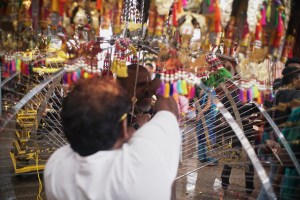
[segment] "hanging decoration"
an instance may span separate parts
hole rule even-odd
[[[21,46],[11,35],[3,36],[1,46],[9,51],[3,56],[5,65],[5,73],[10,74],[18,71],[28,75],[37,71],[42,71],[43,65],[47,68],[54,63],[62,63],[58,68],[66,64],[67,74],[72,73],[71,78],[65,79],[70,83],[82,78],[93,77],[95,73],[101,76],[114,74],[119,77],[128,77],[126,63],[153,63],[164,84],[164,95],[183,95],[190,98],[197,81],[201,79],[207,86],[214,87],[232,76],[225,68],[219,58],[238,61],[237,71],[244,81],[242,88],[251,85],[256,85],[259,91],[267,87],[271,80],[267,73],[269,69],[266,65],[273,55],[278,56],[278,50],[283,43],[283,38],[286,37],[281,57],[282,62],[292,56],[292,50],[294,43],[294,36],[285,36],[290,13],[290,1],[270,0],[249,0],[246,4],[237,8],[237,12],[232,12],[236,2],[232,0],[227,1],[223,0],[187,0],[150,0],[148,24],[142,24],[141,15],[145,16],[146,12],[141,14],[135,2],[127,0],[118,1],[114,0],[98,0],[89,4],[85,1],[72,2],[61,0],[43,0],[40,4],[39,12],[41,29],[44,40],[50,41],[48,46],[44,49],[40,38],[35,41],[34,33],[29,31]],[[31,21],[31,12],[32,0],[22,1],[23,19]],[[36,62],[31,66],[31,62],[37,58],[33,56],[29,59],[27,55],[35,55],[36,48],[38,53],[43,51],[47,57],[43,62]],[[98,35],[103,28],[111,31],[110,35],[104,38]],[[247,18],[242,19],[241,12],[247,13]],[[147,30],[146,38],[141,30],[142,27]],[[145,55],[138,60],[138,51]],[[74,72],[80,69],[82,71],[75,76]],[[28,23],[26,33],[32,25]],[[272,25],[275,29],[269,29]]]
[[[131,63],[137,63],[136,51],[135,47],[131,44],[131,41],[127,38],[124,39],[120,39],[116,41],[115,48],[114,58],[112,64],[111,69],[112,73],[117,73],[115,74],[119,77],[127,77],[128,75],[127,71],[126,62],[127,59],[132,53],[133,55],[131,59]]]
[[[231,16],[233,0],[221,0],[220,2],[221,18],[221,24],[223,28],[223,30],[225,30],[229,21]]]
[[[226,81],[226,79],[231,79],[232,77],[231,73],[227,71],[224,67],[222,63],[216,55],[212,53],[210,53],[206,55],[206,61],[209,67],[208,70],[208,76],[205,82],[204,80],[204,83],[209,87],[215,87],[221,83]]]
[[[247,20],[249,31],[252,33],[256,32],[255,31],[258,20],[258,16],[260,15],[260,10],[261,0],[249,0],[248,4],[247,13]]]

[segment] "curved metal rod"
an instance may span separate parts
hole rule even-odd
[[[226,97],[227,97],[230,104],[233,110],[233,112],[235,116],[237,122],[241,129],[243,130],[242,122],[237,106],[232,95],[231,96],[231,92],[228,89],[224,84],[225,83],[221,83],[220,85],[221,87],[225,93]]]
[[[0,86],[2,89],[3,86],[15,77],[20,74],[20,72],[16,72],[12,74],[7,78],[1,82],[0,80],[1,84]]]
[[[0,130],[6,126],[9,122],[9,121],[13,119],[13,118],[24,105],[30,100],[39,92],[45,88],[49,83],[58,77],[62,75],[65,71],[65,69],[63,68],[57,72],[53,77],[50,77],[41,83],[39,84],[35,87],[20,100],[18,104],[15,105],[13,109],[13,113],[11,114],[5,119],[4,120],[3,124],[0,125]]]
[[[272,119],[271,117],[262,106],[261,107],[258,103],[254,102],[254,103],[256,106],[261,112],[267,120],[273,129],[275,133],[281,141],[286,150],[290,157],[293,162],[294,165],[298,173],[299,175],[300,173],[300,166],[298,161],[289,145],[281,131],[280,131],[278,127]]]
[[[277,199],[275,194],[274,193],[270,180],[267,175],[265,170],[259,160],[254,150],[249,141],[240,127],[233,117],[216,96],[216,95],[212,94],[210,90],[204,85],[202,81],[201,80],[199,85],[204,92],[208,95],[215,104],[220,112],[224,117],[236,135],[242,145],[253,165],[259,177],[264,188],[268,195],[269,199]]]

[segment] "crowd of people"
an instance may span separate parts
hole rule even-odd
[[[134,64],[128,66],[128,78],[116,78],[106,77],[80,80],[63,100],[61,115],[64,133],[70,144],[60,148],[51,157],[47,163],[44,175],[47,199],[103,199],[107,200],[122,199],[175,199],[174,183],[179,163],[181,142],[182,138],[178,120],[181,113],[187,114],[188,100],[183,97],[170,97],[166,98],[156,94],[160,84],[160,79],[156,77],[153,66],[149,64],[145,67]],[[265,103],[265,107],[286,138],[299,162],[300,140],[300,131],[299,127],[300,117],[300,60],[295,58],[288,61],[282,73],[282,79],[274,84],[274,101]],[[296,199],[300,197],[300,180],[299,175],[290,161],[284,162],[283,166],[278,163],[272,152],[279,152],[283,158],[288,156],[280,141],[268,123],[264,121],[264,131],[260,154],[268,155],[270,162],[270,178],[277,195],[281,199]],[[214,148],[220,135],[227,140],[234,138],[234,131],[224,123],[219,125],[220,114],[211,100],[202,90],[199,103],[204,119],[197,118],[196,132],[198,140],[197,154],[199,162],[217,165],[219,160],[207,154],[207,139]],[[242,128],[249,140],[257,144],[256,138],[251,134],[247,135],[253,127],[246,121],[255,113],[259,113],[254,104],[240,104],[237,99],[233,99],[240,114]],[[245,172],[245,185],[247,194],[254,190],[254,168],[250,162],[249,170]],[[226,191],[228,187],[232,167],[225,163],[221,174],[222,188]],[[217,89],[211,89],[219,98],[224,105],[237,120],[231,104],[226,95],[220,96]],[[227,86],[235,98],[238,89],[232,84]],[[268,198],[266,192],[262,189],[257,199],[263,200]],[[237,139],[231,144],[233,148],[242,146]],[[205,125],[207,129],[207,134],[203,133]]]

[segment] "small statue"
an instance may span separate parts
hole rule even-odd
[[[76,6],[72,12],[73,14],[70,21],[71,21],[71,26],[73,26],[74,33],[73,33],[75,38],[80,41],[88,41],[90,37],[90,32],[91,28],[88,19],[88,15],[82,6]]]

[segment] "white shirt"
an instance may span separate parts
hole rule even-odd
[[[52,200],[56,199],[63,200],[82,200],[86,199],[97,200],[169,200],[171,197],[171,187],[176,175],[179,162],[180,136],[179,126],[176,117],[171,112],[165,111],[160,111],[147,123],[134,133],[130,141],[117,150],[101,151],[87,157],[83,157],[73,151],[69,144],[55,151],[48,161],[45,168],[44,177],[47,199]]]

